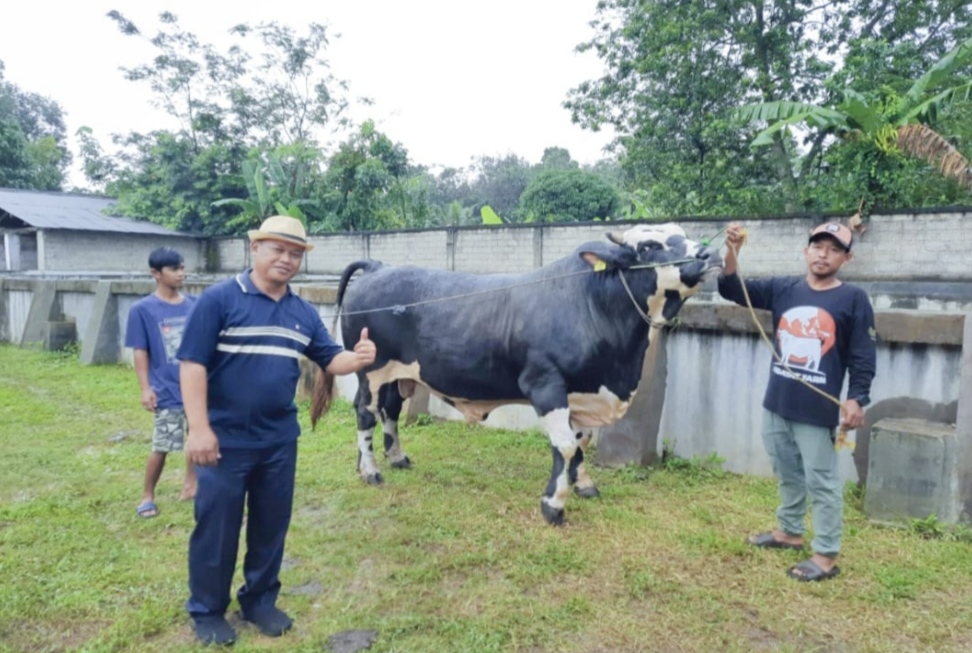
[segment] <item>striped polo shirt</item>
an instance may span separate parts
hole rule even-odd
[[[258,448],[291,442],[300,435],[295,400],[296,387],[300,375],[299,360],[302,354],[324,367],[343,349],[329,335],[316,309],[289,289],[278,302],[263,293],[253,284],[249,269],[234,277],[213,285],[200,295],[187,320],[177,355],[179,360],[192,361],[205,366],[208,372],[208,405],[210,422],[222,448]]]

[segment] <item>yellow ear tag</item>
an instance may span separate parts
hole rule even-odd
[[[607,266],[603,260],[599,260],[594,264],[593,269],[594,271],[598,272],[606,270]]]

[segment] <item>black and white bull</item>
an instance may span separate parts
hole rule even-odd
[[[344,343],[354,342],[365,326],[378,349],[375,363],[358,373],[359,387],[354,401],[358,422],[359,473],[370,485],[383,482],[372,447],[372,434],[379,418],[383,424],[385,454],[394,468],[408,468],[411,463],[400,444],[397,422],[404,401],[419,382],[471,420],[484,420],[490,411],[505,404],[529,403],[536,409],[551,445],[554,465],[540,504],[546,521],[561,525],[569,489],[586,498],[599,494],[584,465],[584,453],[595,427],[617,422],[627,411],[640,379],[644,357],[654,331],[672,322],[684,301],[722,268],[717,250],[690,241],[676,225],[637,226],[600,242],[585,243],[572,255],[526,274],[477,275],[411,267],[393,267],[369,260],[349,264],[340,281],[337,300]],[[333,379],[320,372],[311,409],[314,424],[327,411]],[[349,286],[349,280],[358,270],[365,272]]]

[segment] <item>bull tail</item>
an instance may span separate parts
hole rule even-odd
[[[316,428],[316,423],[327,414],[333,404],[334,380],[334,375],[319,367],[317,373],[312,394],[310,414],[312,431]],[[359,260],[348,265],[342,273],[338,286],[336,302],[336,310],[331,332],[336,333],[346,290],[352,276],[358,271],[373,272],[384,265],[380,262],[372,260]]]

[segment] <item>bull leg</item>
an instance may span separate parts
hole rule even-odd
[[[586,451],[593,438],[593,431],[589,429],[575,434],[579,448],[571,462],[569,469],[570,481],[574,487],[574,493],[583,498],[598,498],[600,494],[593,481],[589,475],[585,463]]]
[[[383,385],[379,392],[379,399],[380,413],[383,427],[385,456],[390,460],[393,468],[402,469],[407,469],[411,467],[410,459],[404,452],[401,447],[398,429],[398,422],[404,401],[396,383]]]
[[[569,409],[565,407],[553,410],[542,416],[544,428],[550,440],[553,462],[550,479],[541,499],[541,511],[547,522],[553,525],[562,525],[565,513],[565,505],[571,483],[571,468],[576,472],[577,464],[575,460],[581,451],[569,422]]]
[[[356,408],[358,432],[358,472],[362,479],[370,485],[378,485],[383,482],[383,478],[379,471],[373,449],[373,434],[377,421],[375,410],[372,406],[372,397],[367,378],[362,374],[358,374],[359,384],[354,403]]]

